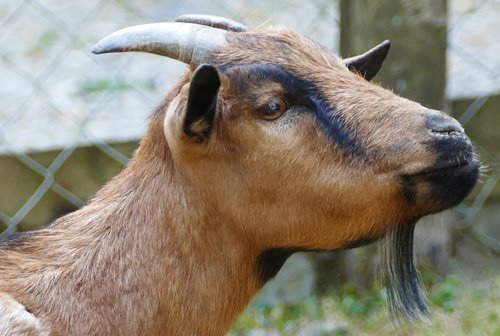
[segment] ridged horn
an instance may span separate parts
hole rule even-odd
[[[210,63],[210,57],[213,50],[227,44],[224,30],[191,23],[171,22],[158,23],[134,26],[117,31],[104,38],[95,45],[92,49],[93,54],[98,54],[120,52],[142,52],[151,53],[179,60],[185,63],[198,65],[205,63]]]
[[[203,25],[235,32],[243,32],[248,30],[248,27],[234,20],[222,17],[210,15],[191,14],[187,14],[178,17],[174,20],[177,22],[191,23]]]

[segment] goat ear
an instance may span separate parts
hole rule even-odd
[[[371,80],[377,74],[381,67],[387,55],[390,48],[390,41],[386,40],[385,41],[361,55],[345,59],[344,62],[348,69],[354,72],[357,72],[367,80]]]
[[[217,106],[218,92],[221,84],[219,75],[217,69],[213,66],[206,64],[201,64],[194,72],[190,82],[186,109],[183,124],[183,132],[198,143],[204,142],[210,135]]]

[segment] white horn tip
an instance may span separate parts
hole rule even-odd
[[[101,46],[98,44],[97,44],[92,47],[91,52],[94,54],[99,54],[106,53],[105,49]]]
[[[103,41],[107,39],[103,39],[93,46],[91,50],[92,53],[97,55],[100,54],[110,53],[115,52],[120,52],[124,49],[120,47],[115,44],[108,41]]]

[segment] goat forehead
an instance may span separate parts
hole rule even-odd
[[[273,65],[288,72],[296,77],[312,83],[330,99],[340,98],[339,94],[348,92],[352,96],[358,96],[364,91],[385,96],[387,93],[380,93],[380,88],[376,88],[361,77],[350,72],[339,57],[330,51],[311,40],[304,38],[292,31],[282,31],[266,30],[262,32],[257,31],[246,33],[228,33],[228,46],[217,51],[214,55],[214,65],[223,68],[239,67],[258,64]]]
[[[256,30],[245,33],[230,33],[227,37],[229,46],[221,50],[215,55],[215,62],[217,65],[230,64],[238,64],[242,65],[246,64],[259,63],[273,64],[278,65],[290,71],[297,72],[293,70],[304,68],[311,72],[319,72],[323,71],[327,68],[334,71],[344,71],[345,67],[340,59],[330,51],[311,40],[303,37],[292,31],[288,30],[264,29],[266,30]]]

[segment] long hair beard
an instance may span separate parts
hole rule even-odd
[[[416,222],[412,222],[404,225],[397,225],[388,232],[381,245],[382,249],[382,266],[383,278],[387,291],[387,298],[389,309],[391,316],[395,322],[400,322],[403,320],[407,320],[411,322],[429,321],[429,311],[426,302],[425,296],[421,288],[421,280],[415,265],[413,246],[414,231]]]

